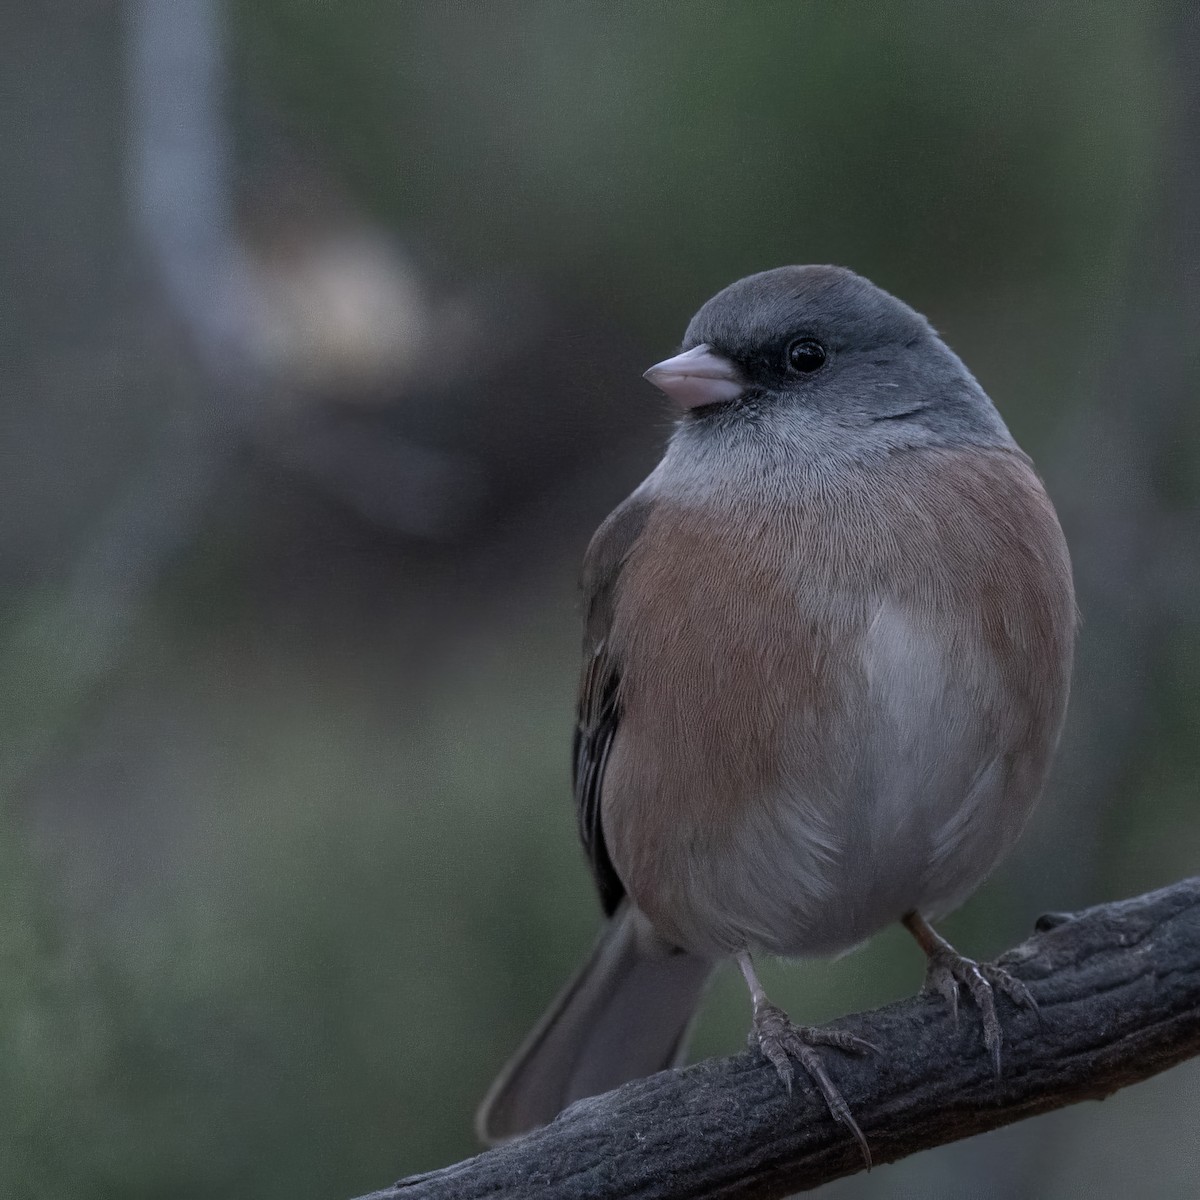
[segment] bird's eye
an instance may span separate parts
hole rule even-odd
[[[817,341],[810,338],[802,338],[790,343],[787,349],[787,361],[790,368],[795,372],[808,374],[819,370],[824,364],[827,358],[826,349]]]

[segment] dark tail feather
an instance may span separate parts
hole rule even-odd
[[[646,927],[644,921],[626,904],[610,919],[587,962],[570,981],[494,1083],[478,1112],[476,1127],[481,1140],[492,1145],[549,1122],[568,1104],[674,1065],[684,1053],[688,1029],[714,964],[709,961],[663,946]]]

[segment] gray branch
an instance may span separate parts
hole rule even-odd
[[[1134,899],[1038,920],[1038,933],[999,960],[1027,984],[1040,1005],[1040,1018],[1001,1001],[1006,1033],[1004,1071],[998,1079],[989,1066],[974,1009],[964,1005],[957,1024],[939,998],[920,996],[835,1023],[879,1046],[879,1055],[858,1059],[826,1050],[830,1065],[880,1164],[1086,1099],[1099,1099],[1200,1053],[1200,876]],[[832,1120],[815,1090],[801,1083],[790,1099],[758,1053],[746,1053],[635,1081],[602,1097],[577,1103],[546,1128],[448,1168],[409,1178],[360,1200],[470,1200],[483,1197],[543,1197],[555,1200],[697,1200],[771,1200],[862,1170],[860,1152],[846,1131]]]

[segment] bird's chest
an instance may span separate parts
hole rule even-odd
[[[866,677],[861,651],[874,584],[856,579],[850,559],[852,541],[827,528],[819,531],[795,511],[743,511],[734,537],[699,512],[679,511],[644,539],[628,568],[612,634],[622,662],[621,719],[605,783],[603,809],[606,836],[615,866],[635,900],[664,926],[679,920],[674,936],[696,945],[700,928],[719,925],[716,914],[740,912],[744,921],[761,902],[741,894],[746,876],[794,876],[801,864],[796,854],[836,853],[844,841],[833,777],[850,773],[849,723]]]
[[[666,935],[696,949],[755,943],[790,954],[851,946],[909,907],[964,895],[1014,838],[1038,789],[1066,696],[1062,642],[1041,635],[1027,562],[968,521],[941,489],[853,478],[836,492],[799,497],[792,504],[741,504],[721,513],[699,506],[660,507],[627,564],[611,636],[622,665],[621,718],[603,790],[603,822],[612,860],[628,891]],[[1054,593],[1052,624],[1069,622],[1069,579],[1066,596]],[[1000,611],[987,608],[992,595],[1004,597]]]
[[[850,689],[865,676],[861,650],[873,611],[888,588],[888,570],[840,513],[834,521],[820,520],[808,505],[741,504],[723,521],[708,509],[662,506],[626,566],[610,639],[621,664],[621,724],[644,746],[644,768],[655,772],[667,763],[677,772],[685,759],[710,782],[694,789],[697,801],[725,785],[731,804],[773,781],[787,764],[798,725],[816,737],[833,725]]]

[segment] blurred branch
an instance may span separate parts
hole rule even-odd
[[[0,755],[0,792],[20,788],[48,756],[66,720],[122,658],[138,618],[166,563],[190,541],[236,444],[235,429],[257,377],[245,339],[246,271],[233,229],[230,138],[223,104],[225,52],[219,0],[127,0],[125,6],[128,166],[131,227],[147,249],[158,287],[216,387],[202,389],[202,399],[177,406],[164,422],[155,447],[113,505],[97,517],[91,536],[73,564],[60,596],[34,596],[3,653],[4,670],[28,699],[22,725]]]
[[[223,16],[219,0],[137,0],[128,7],[130,104],[131,187],[135,224],[153,257],[163,291],[212,377],[243,385],[254,361],[247,344],[252,290],[246,260],[234,229],[231,136],[224,103],[226,83]]]
[[[881,1055],[862,1060],[839,1056],[833,1064],[840,1085],[880,1164],[1087,1099],[1099,1099],[1200,1053],[1200,882],[1200,876],[1154,893],[1068,915],[1041,917],[1036,934],[1000,960],[1029,985],[1040,1006],[1040,1017],[1008,1009],[1004,1075],[993,1076],[972,1008],[956,1022],[940,998],[918,997],[836,1023],[880,1046]],[[858,1149],[810,1086],[788,1098],[771,1068],[755,1053],[744,1054],[654,1076],[573,1106],[550,1126],[451,1167],[410,1178],[360,1200],[412,1200],[531,1195],[567,1200],[695,1200],[771,1200],[862,1170]]]
[[[304,473],[368,520],[415,536],[438,537],[459,528],[483,492],[475,472],[440,451],[410,445],[401,438],[355,437],[336,424],[304,420],[304,406],[279,402],[284,393],[277,363],[263,357],[263,279],[237,228],[233,124],[230,119],[226,0],[122,0],[128,230],[144,254],[152,306],[162,313],[154,326],[174,326],[186,351],[159,428],[112,501],[94,514],[86,537],[67,569],[62,587],[33,592],[10,620],[11,631],[0,646],[0,668],[23,702],[0,752],[0,796],[26,790],[106,678],[120,665],[165,568],[192,544],[208,512],[245,449],[266,444],[287,467]],[[121,348],[131,357],[144,351],[139,342]]]

